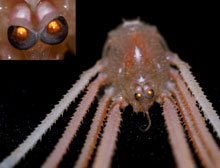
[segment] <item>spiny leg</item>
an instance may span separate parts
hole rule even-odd
[[[41,123],[35,129],[26,139],[23,143],[22,143],[8,156],[0,163],[0,168],[8,168],[13,167],[25,156],[27,152],[35,146],[35,145],[42,137],[46,132],[56,121],[63,113],[63,112],[70,104],[77,97],[81,90],[83,90],[88,83],[90,79],[98,73],[102,68],[101,64],[98,62],[95,66],[88,70],[83,73],[80,78],[72,87],[67,93],[51,111]]]
[[[102,138],[99,146],[97,150],[97,153],[92,167],[95,168],[109,168],[111,165],[111,160],[114,153],[114,151],[116,147],[117,136],[119,131],[120,123],[122,119],[121,117],[120,106],[120,102],[114,102],[109,111],[109,114]]]
[[[195,164],[189,147],[187,143],[186,138],[177,113],[178,112],[177,109],[175,102],[171,96],[170,96],[165,95],[161,96],[163,103],[163,114],[165,119],[166,127],[167,125],[167,130],[169,134],[169,137],[174,156],[175,156],[176,163],[178,168],[195,168]]]
[[[83,98],[72,117],[67,126],[61,138],[60,138],[53,151],[48,157],[42,167],[45,168],[53,167],[57,167],[67,150],[72,140],[76,134],[76,133],[79,128],[81,123],[96,95],[101,84],[105,83],[106,79],[103,75],[99,75],[96,80],[91,83],[88,88],[88,90],[86,94]]]
[[[196,104],[196,100],[191,95],[183,81],[179,75],[177,71],[173,70],[171,72],[171,77],[175,82],[177,86],[178,92],[173,88],[171,90],[174,94],[180,107],[180,111],[182,116],[184,120],[191,139],[200,159],[204,166],[209,167],[220,167],[220,152],[219,148],[211,135],[208,130]]]
[[[102,125],[107,113],[107,109],[113,93],[113,89],[111,87],[110,89],[106,91],[104,96],[100,101],[91,126],[90,130],[88,134],[82,150],[78,160],[77,161],[74,167],[77,168],[83,168],[87,167],[92,154],[96,144],[101,128]]]
[[[173,93],[175,97],[177,100],[178,105],[180,109],[181,114],[181,118],[182,116],[184,122],[185,128],[187,131],[191,141],[192,141],[193,145],[193,146],[201,161],[203,165],[205,165],[207,167],[212,167],[214,166],[208,154],[205,149],[199,136],[198,135],[197,130],[195,129],[193,121],[191,119],[189,114],[188,113],[187,108],[183,101],[182,101],[180,96],[178,92],[177,91],[173,91]]]
[[[180,71],[180,73],[189,88],[202,109],[203,112],[205,116],[205,118],[209,120],[217,134],[218,138],[220,138],[220,121],[219,117],[216,112],[213,108],[211,103],[208,100],[203,92],[201,88],[195,79],[190,70],[190,68],[188,64],[184,62],[176,55],[172,56],[171,55],[170,60],[171,64],[173,64],[177,66]]]
[[[182,127],[177,113],[177,109],[178,109],[172,97],[167,95],[163,94],[162,98],[163,102],[163,113],[165,120],[165,121],[169,135],[169,137],[176,160],[178,166],[176,167],[195,167],[194,162],[193,162],[189,147],[188,147]],[[180,152],[181,150],[181,154]]]

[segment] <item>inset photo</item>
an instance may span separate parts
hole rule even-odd
[[[0,0],[0,22],[1,26],[0,31],[0,60],[62,60],[68,57],[75,55],[75,0],[61,0],[57,1],[45,0],[16,0],[12,1],[4,0]]]

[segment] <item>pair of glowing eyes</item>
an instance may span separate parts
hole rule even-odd
[[[68,25],[64,17],[60,16],[59,16],[48,23],[47,26],[42,29],[39,33],[39,37],[42,42],[53,45],[58,44],[65,40],[66,37],[68,33]],[[30,48],[36,43],[38,38],[38,34],[34,31],[33,31],[21,26],[10,26],[8,29],[8,39],[12,46],[16,48],[21,50],[25,50]]]
[[[151,99],[152,97],[153,99],[154,93],[153,89],[148,89],[146,92],[146,94],[139,93],[135,93],[135,99],[139,101],[141,101],[145,98]]]

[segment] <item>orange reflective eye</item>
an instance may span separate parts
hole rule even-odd
[[[58,16],[50,21],[47,25],[40,30],[39,34],[38,34],[41,41],[47,44],[49,44],[53,45],[58,44],[64,41],[68,33],[68,25],[64,17],[62,16]]]
[[[153,93],[153,91],[152,90],[148,90],[147,93],[148,95],[152,95]]]
[[[148,91],[147,89],[146,96],[148,98],[152,98],[154,96],[154,92],[153,89],[149,89]]]
[[[135,93],[135,99],[139,101],[142,101],[144,98],[144,96],[140,93]]]
[[[9,26],[7,34],[8,34],[8,39],[10,43],[13,47],[17,49],[24,50],[31,48],[37,41],[37,33],[34,31],[24,27],[11,25],[12,26]]]
[[[20,40],[25,40],[28,36],[28,32],[26,28],[21,27],[17,27],[15,30],[16,32],[15,33],[15,37],[19,39]]]
[[[60,31],[62,27],[62,23],[58,20],[54,20],[50,22],[47,27],[47,31],[52,34],[54,34]]]
[[[141,98],[142,96],[142,94],[138,93],[136,95],[137,98]]]

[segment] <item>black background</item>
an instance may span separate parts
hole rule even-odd
[[[105,0],[107,1],[77,1],[77,56],[69,55],[65,61],[0,61],[0,156],[0,160],[10,153],[29,134],[61,98],[71,86],[78,78],[82,71],[91,67],[101,56],[103,45],[107,37],[107,33],[121,23],[123,19],[134,19],[140,17],[141,20],[156,25],[166,40],[171,50],[179,54],[180,58],[187,62],[191,65],[193,73],[216,110],[220,111],[219,63],[218,59],[219,55],[219,31],[217,9],[216,4],[206,3],[202,4],[201,2],[195,4],[183,2],[169,3],[142,1],[135,0],[134,2]],[[113,167],[162,167],[175,167],[175,165],[168,141],[160,106],[157,104],[151,108],[150,113],[152,121],[152,126],[149,131],[143,133],[139,129],[146,121],[142,115],[137,115],[133,113],[131,107],[126,108],[122,115],[123,119],[117,144],[117,148],[113,160]],[[76,103],[71,105],[70,109],[66,111],[64,115],[37,145],[17,167],[39,167],[50,152],[60,136],[72,113],[80,99],[77,99]],[[95,107],[93,107],[90,112],[75,139],[70,147],[70,151],[61,163],[61,167],[72,167],[83,144],[85,138],[85,134],[89,128]]]

